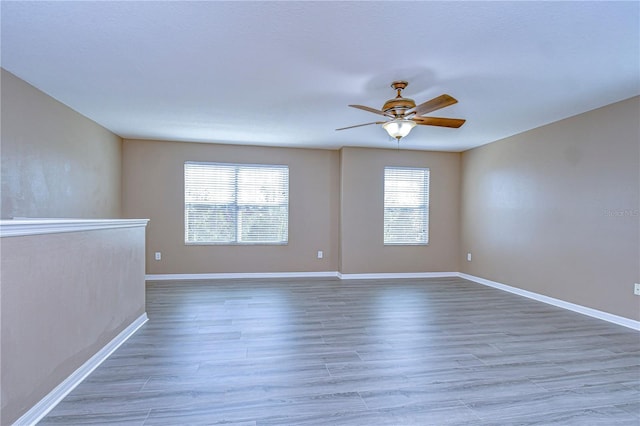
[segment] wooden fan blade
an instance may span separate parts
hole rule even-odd
[[[422,125],[438,126],[442,127],[457,128],[461,127],[465,122],[467,120],[461,119],[448,118],[434,117],[415,117],[411,119],[417,123],[417,124]]]
[[[348,105],[348,106],[377,114],[389,117],[393,117],[393,115],[386,113],[383,111],[379,110],[369,107],[361,105]]]
[[[346,127],[336,129],[336,131],[348,129],[365,126],[375,124],[382,124],[385,122],[380,122],[373,122],[362,124]]]
[[[425,102],[406,112],[404,116],[415,114],[415,116],[420,116],[425,114],[436,110],[441,109],[454,104],[458,102],[456,99],[446,94],[444,94]]]

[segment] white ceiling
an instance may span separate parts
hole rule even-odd
[[[640,2],[620,2],[328,2],[146,2],[24,2],[1,1],[1,66],[122,137],[298,147],[335,148],[346,146],[397,147],[379,125],[336,132],[335,128],[379,120],[379,116],[346,106],[354,103],[378,108],[395,94],[389,84],[402,78],[411,82],[403,94],[420,103],[446,92],[458,99],[460,103],[428,115],[468,119],[461,129],[418,126],[400,143],[403,148],[460,151],[640,94]]]

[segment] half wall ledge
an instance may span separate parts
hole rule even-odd
[[[11,237],[48,234],[87,231],[109,229],[137,227],[146,227],[150,219],[76,219],[34,218],[13,218],[15,219],[0,220],[0,237]]]

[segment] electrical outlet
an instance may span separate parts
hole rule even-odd
[[[640,295],[640,283],[635,283],[634,286],[634,294],[636,295]]]
[[[322,259],[323,257],[323,252],[324,251],[320,250],[317,253],[317,257],[318,259]]]
[[[155,259],[156,261],[160,261],[161,259],[161,252],[155,252]]]
[[[472,258],[472,254],[470,253],[471,252],[467,253],[467,261],[471,262]]]

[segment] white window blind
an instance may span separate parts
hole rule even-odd
[[[185,244],[286,244],[288,240],[288,213],[289,171],[287,166],[275,165],[237,164],[186,162],[184,166],[185,192]]]
[[[384,172],[384,245],[428,245],[429,192],[429,168],[413,168],[385,167]]]

